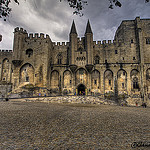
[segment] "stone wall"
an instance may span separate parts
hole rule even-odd
[[[149,54],[150,56],[150,27],[149,29],[150,19],[141,19],[138,17],[133,20],[126,20],[121,23],[117,30],[113,41],[93,41],[93,33],[89,21],[88,21],[84,37],[79,38],[76,29],[74,21],[69,36],[69,42],[56,43],[51,41],[49,35],[39,34],[38,33],[32,34],[21,28],[15,28],[14,33],[14,40],[13,51],[0,51],[0,80],[4,80],[8,83],[12,83],[12,93],[17,93],[30,91],[26,87],[33,86],[33,95],[37,95],[40,93],[62,94],[63,92],[72,95],[79,92],[81,87],[83,92],[89,95],[94,93],[98,94],[113,93],[115,92],[115,80],[117,83],[117,88],[118,94],[127,94],[128,96],[135,95],[139,95],[144,98],[145,101],[149,101],[150,87],[149,79],[150,59]]]

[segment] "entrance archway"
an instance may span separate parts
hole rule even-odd
[[[78,95],[85,95],[85,86],[82,84],[81,83],[78,87]]]

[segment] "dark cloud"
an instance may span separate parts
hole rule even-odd
[[[1,18],[0,22],[0,26],[1,32],[0,32],[3,36],[3,40],[0,44],[0,49],[12,49],[13,37],[13,31],[16,26],[22,27],[28,31],[28,32],[49,34],[53,41],[60,41],[60,42],[69,40],[69,34],[71,25],[74,18],[79,37],[84,36],[87,22],[89,18],[94,35],[94,40],[109,40],[109,39],[113,40],[117,27],[119,26],[122,20],[133,20],[136,16],[140,16],[142,18],[150,18],[149,10],[150,6],[150,3],[144,3],[144,0],[119,0],[123,3],[121,8],[116,7],[112,10],[109,9],[109,0],[88,0],[88,4],[83,11],[84,15],[83,17],[76,16],[72,14],[73,10],[68,6],[67,2],[62,1],[61,3],[57,0],[26,0],[26,2],[20,0],[20,4],[19,6],[13,3],[11,4],[12,12],[10,16],[5,23]]]

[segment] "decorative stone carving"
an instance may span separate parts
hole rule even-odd
[[[13,65],[16,67],[20,66],[21,65],[23,61],[21,60],[12,60]]]
[[[69,66],[71,71],[74,72],[75,72],[76,68],[77,70],[77,65],[71,65]]]
[[[93,65],[92,64],[88,64],[85,66],[88,72],[91,72],[93,68]]]

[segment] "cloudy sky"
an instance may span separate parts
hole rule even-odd
[[[91,25],[94,35],[94,41],[105,40],[113,40],[115,32],[117,28],[120,24],[122,20],[134,20],[136,16],[140,16],[142,18],[150,18],[150,3],[144,3],[145,0],[119,0],[123,3],[121,8],[116,7],[112,10],[108,8],[109,6],[109,0],[88,0],[88,4],[83,11],[84,15],[83,17],[73,15],[73,10],[68,6],[67,2],[58,2],[61,0],[19,0],[20,4],[19,6],[13,2],[11,4],[12,11],[9,17],[5,23],[2,18],[0,21],[0,34],[2,34],[3,38],[2,42],[0,42],[0,49],[13,49],[13,34],[14,28],[18,26],[24,28],[29,33],[40,33],[49,34],[50,38],[55,42],[64,42],[68,41],[69,37],[70,30],[73,19],[75,20],[76,28],[77,28],[78,36],[80,37],[84,36],[86,25],[89,18]]]

